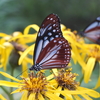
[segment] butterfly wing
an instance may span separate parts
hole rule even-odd
[[[62,37],[60,38],[56,38],[51,41],[43,50],[40,54],[38,60],[37,58],[37,62],[35,63],[40,64],[38,65],[42,68],[40,69],[45,69],[58,68],[62,68],[67,66],[70,61],[71,55],[71,49],[69,45],[67,40],[66,40]]]
[[[88,27],[86,27],[82,33],[82,35],[89,39],[90,40],[99,44],[100,44],[100,17],[97,17],[97,19],[91,23]]]
[[[50,15],[46,17],[42,23],[42,24],[38,33],[35,46],[34,55],[34,62],[36,65],[36,62],[39,57],[39,56],[43,49],[44,47],[45,49],[46,45],[49,45],[47,44],[55,38],[62,37],[62,33],[60,27],[60,21],[58,16],[54,14],[50,14]]]

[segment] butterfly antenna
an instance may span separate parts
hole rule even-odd
[[[15,77],[17,78],[28,69],[25,70]]]

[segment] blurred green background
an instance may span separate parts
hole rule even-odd
[[[15,31],[23,31],[23,30],[27,25],[32,24],[36,24],[40,25],[43,20],[48,14],[53,13],[57,13],[60,18],[62,23],[73,30],[77,30],[79,31],[83,29],[97,17],[100,16],[100,0],[0,0],[0,32],[3,32],[9,34]]]

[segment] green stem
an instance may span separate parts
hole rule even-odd
[[[80,80],[80,86],[82,82],[84,77],[84,74],[82,74],[82,76]]]
[[[14,68],[15,67],[11,66],[11,76],[14,76]],[[10,87],[10,94],[13,90],[13,87]],[[12,99],[10,100],[14,100],[12,93],[11,95],[10,95]],[[13,82],[12,78],[11,81],[12,82]]]
[[[11,71],[11,76],[13,76],[14,72],[14,68],[12,66]],[[11,93],[13,91],[13,87],[11,87],[10,90]],[[13,82],[12,78],[11,81],[12,82]]]
[[[10,100],[14,100],[10,93],[4,88],[5,87],[0,86],[2,89],[8,96]]]

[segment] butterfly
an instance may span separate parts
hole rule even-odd
[[[94,21],[85,28],[81,34],[81,35],[85,37],[91,41],[95,43],[100,44],[100,17],[97,17]]]
[[[30,69],[30,70],[34,70],[38,71],[44,69],[61,68],[63,68],[67,66],[70,61],[71,55],[71,50],[70,46],[68,42],[63,36],[61,30],[60,24],[60,20],[58,16],[55,14],[51,14],[47,16],[42,23],[42,24],[37,35],[37,37],[35,47],[33,59],[34,64]]]

